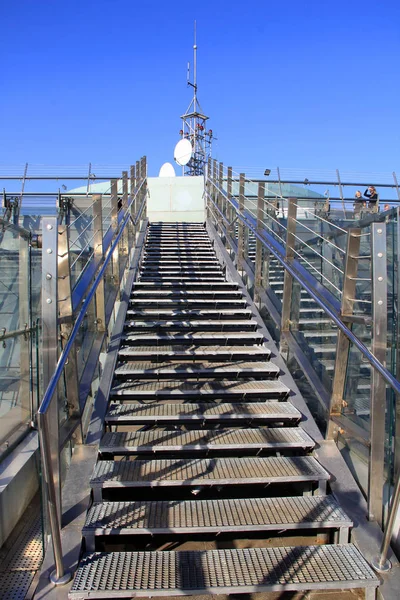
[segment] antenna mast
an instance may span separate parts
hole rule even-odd
[[[180,132],[181,137],[189,139],[193,149],[192,156],[185,168],[185,175],[204,175],[204,165],[211,154],[211,149],[213,133],[211,129],[206,132],[206,123],[209,117],[204,115],[197,97],[197,49],[196,20],[194,23],[194,39],[193,52],[194,56],[193,75],[193,83],[189,82],[190,76],[190,65],[188,65],[188,86],[193,87],[193,98],[186,112],[182,117],[182,128]]]

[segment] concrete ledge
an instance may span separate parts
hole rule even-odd
[[[39,487],[38,464],[38,436],[37,432],[33,431],[0,463],[0,547],[2,546],[21,517]]]

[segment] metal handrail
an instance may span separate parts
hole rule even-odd
[[[379,372],[388,385],[393,389],[395,393],[400,395],[400,383],[368,349],[359,339],[343,322],[340,318],[314,291],[307,283],[306,281],[299,277],[296,270],[274,248],[257,230],[257,225],[251,223],[256,221],[250,213],[246,215],[241,213],[237,202],[225,196],[237,213],[237,218],[254,233],[255,236],[281,264],[290,274],[306,291],[311,297],[335,323],[348,339],[352,343],[358,348],[375,370]],[[400,468],[394,487],[394,491],[385,529],[379,557],[372,562],[372,566],[378,571],[386,571],[391,568],[391,564],[387,557],[387,555],[393,530],[395,519],[400,503]],[[208,193],[207,196],[219,213],[223,216],[225,221],[228,222],[211,196]],[[246,208],[243,212],[247,212]]]
[[[38,410],[38,418],[39,434],[42,456],[43,468],[48,490],[48,502],[50,526],[51,531],[56,569],[51,576],[51,581],[56,585],[63,585],[71,579],[72,575],[64,569],[62,552],[60,519],[57,509],[56,494],[52,466],[49,444],[49,427],[47,419],[47,413],[75,340],[87,310],[104,275],[113,254],[129,220],[135,225],[139,222],[147,198],[146,194],[134,220],[129,210],[143,184],[141,184],[132,198],[128,206],[122,221],[119,225],[119,230],[111,247],[88,293],[76,318],[75,323],[67,342],[60,356],[55,370],[50,380]]]

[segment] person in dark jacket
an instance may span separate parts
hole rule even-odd
[[[369,202],[368,204],[368,208],[372,210],[372,212],[376,212],[378,205],[379,197],[377,191],[375,187],[371,185],[366,189],[364,193],[364,197],[368,198]]]

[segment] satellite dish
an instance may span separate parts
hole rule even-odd
[[[177,164],[181,166],[185,166],[190,160],[192,155],[192,147],[191,143],[188,138],[183,138],[176,144],[174,152],[174,159],[177,163]]]
[[[174,168],[172,164],[168,162],[165,162],[161,167],[159,173],[159,177],[174,177],[176,176]]]

